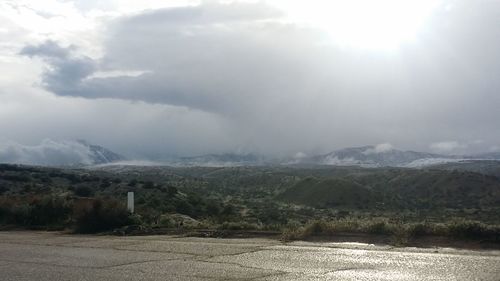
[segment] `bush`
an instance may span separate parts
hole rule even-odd
[[[364,229],[366,233],[375,234],[393,234],[394,232],[394,228],[388,221],[382,220],[381,221],[377,221],[371,222],[370,221]]]
[[[30,218],[29,216],[30,225],[37,226],[59,225],[60,226],[64,225],[69,218],[71,211],[71,203],[64,198],[52,196],[46,196],[48,197],[36,198],[30,203],[31,211]]]
[[[83,233],[93,233],[107,231],[133,223],[125,206],[116,200],[107,200],[97,199],[75,211],[76,232]]]
[[[456,221],[449,225],[448,228],[449,235],[456,238],[464,238],[468,239],[481,238],[486,237],[491,235],[492,231],[485,225],[479,222],[471,221],[467,221]]]
[[[46,196],[44,197],[32,197],[19,199],[5,198],[6,197],[0,199],[0,221],[4,223],[28,227],[35,226],[56,226],[61,227],[67,223],[71,213],[71,203],[64,198],[52,196]]]
[[[83,197],[89,197],[93,195],[93,192],[91,188],[87,186],[79,186],[81,187],[77,187],[74,192],[76,196]]]
[[[177,226],[177,223],[168,215],[161,215],[158,221],[158,225],[159,227],[172,228]]]
[[[182,214],[190,216],[193,216],[195,211],[195,209],[193,205],[192,205],[188,202],[184,200],[183,200],[176,202],[176,212]]]
[[[220,228],[224,230],[256,230],[260,229],[259,225],[253,223],[243,222],[224,222],[221,226]]]

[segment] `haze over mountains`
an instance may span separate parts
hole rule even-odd
[[[500,153],[484,153],[476,155],[444,155],[425,152],[407,151],[397,149],[388,144],[382,144],[373,146],[351,147],[333,151],[329,153],[309,156],[301,153],[288,157],[277,158],[270,156],[258,155],[249,153],[245,154],[232,153],[216,154],[210,154],[191,157],[177,157],[155,162],[151,162],[146,159],[139,161],[127,158],[104,147],[90,143],[84,140],[68,141],[62,141],[44,140],[41,144],[33,146],[21,145],[14,143],[5,143],[0,146],[0,163],[11,163],[32,165],[53,166],[125,165],[134,165],[138,166],[151,165],[220,167],[241,166],[290,165],[318,165],[374,167],[404,167],[415,168],[454,162],[481,160],[500,160]]]
[[[112,163],[126,160],[124,157],[110,150],[98,145],[91,144],[84,140],[65,141],[55,141],[47,139],[36,145],[22,145],[14,142],[0,143],[0,163],[10,163],[31,165],[52,166],[94,165]]]

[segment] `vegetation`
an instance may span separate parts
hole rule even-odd
[[[85,204],[80,204],[75,207],[74,215],[76,231],[82,233],[92,233],[112,230],[114,229],[134,223],[126,208],[123,204],[115,200],[110,199],[108,200],[97,199]]]
[[[428,222],[412,223],[407,223],[396,221],[392,221],[386,218],[364,219],[348,218],[328,221],[322,220],[314,220],[303,226],[293,226],[285,229],[281,238],[286,241],[293,240],[304,240],[316,236],[331,236],[344,233],[357,233],[381,235],[392,236],[395,241],[406,241],[411,238],[426,236],[444,236],[452,238],[458,238],[475,239],[479,238],[486,239],[491,239],[497,241],[500,239],[500,225],[487,225],[476,221],[462,220],[458,220],[447,223],[432,223]]]
[[[452,239],[474,239],[499,241],[500,209],[500,181],[493,173],[493,164],[489,162],[485,173],[475,167],[475,171],[442,169],[429,169],[425,170],[388,168],[369,169],[354,167],[244,167],[218,168],[197,167],[185,168],[161,167],[125,167],[113,166],[96,169],[63,169],[9,165],[0,165],[0,225],[7,227],[66,229],[85,233],[110,231],[124,228],[147,230],[162,229],[209,229],[225,231],[283,230],[283,240],[308,239],[315,236],[329,237],[345,233],[358,233],[391,237],[393,244],[404,244],[415,237],[440,236]],[[128,191],[135,191],[136,203],[134,215],[128,213],[124,205]]]

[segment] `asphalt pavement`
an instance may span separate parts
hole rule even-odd
[[[235,239],[193,238],[166,236],[143,236],[127,237],[105,236],[67,235],[58,233],[40,232],[0,232],[0,280],[5,281],[35,280],[39,281],[78,280],[108,280],[112,281],[143,280],[322,280],[500,280],[500,251],[475,251],[446,248],[397,248],[356,243],[319,243],[305,242],[283,243],[277,240],[263,239]]]

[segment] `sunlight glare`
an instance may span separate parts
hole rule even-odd
[[[414,40],[420,28],[437,5],[440,0],[336,0],[326,1],[316,0],[302,1],[276,0],[277,5],[285,10],[291,19],[317,27],[327,32],[333,41],[338,45],[361,48],[394,48],[405,42]]]

